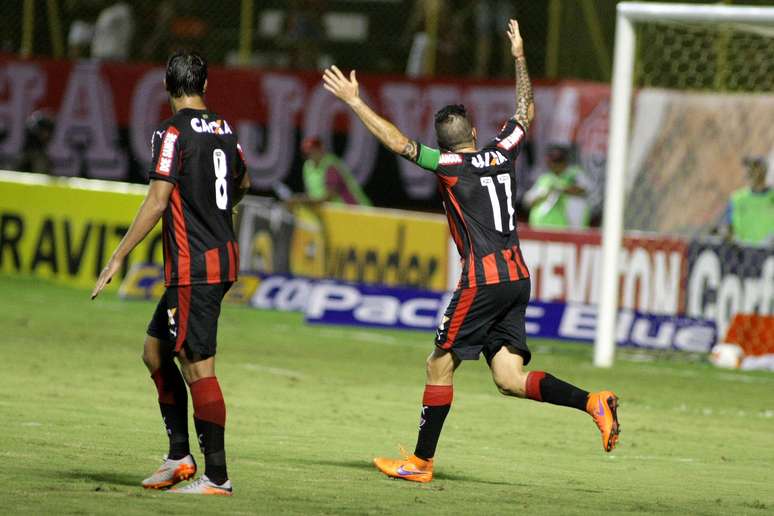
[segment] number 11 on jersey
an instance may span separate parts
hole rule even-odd
[[[503,224],[500,203],[497,193],[495,182],[492,177],[480,177],[481,185],[487,188],[491,203],[493,212],[495,229],[501,232],[503,231]],[[513,207],[511,181],[510,174],[505,173],[496,175],[497,183],[504,185],[506,196],[506,200],[508,215],[509,231],[515,230],[514,219],[515,208]]]

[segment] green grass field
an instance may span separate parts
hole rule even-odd
[[[140,359],[144,330],[154,304],[121,301],[111,294],[91,303],[87,293],[34,280],[0,277],[0,344],[2,351],[0,477],[5,488],[0,498],[0,514],[114,513],[329,514],[613,514],[636,513],[703,514],[767,514],[774,510],[774,374],[726,372],[684,357],[621,353],[613,370],[595,370],[590,364],[590,346],[532,340],[535,366],[588,389],[613,388],[621,397],[622,442],[613,455],[602,452],[598,431],[588,416],[574,410],[501,397],[493,386],[484,361],[465,364],[457,373],[454,404],[439,445],[434,482],[425,485],[387,479],[371,467],[372,456],[396,453],[399,442],[413,450],[424,378],[424,359],[431,348],[432,334],[306,326],[298,315],[263,312],[228,305],[222,313],[218,372],[228,408],[227,445],[235,494],[231,499],[185,498],[141,489],[138,482],[156,467],[167,448],[153,386]]]

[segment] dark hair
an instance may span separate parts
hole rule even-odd
[[[444,150],[453,150],[462,144],[468,143],[472,141],[472,126],[468,118],[464,105],[459,104],[455,105],[448,105],[439,110],[435,115],[435,130],[439,147]]]
[[[744,165],[750,169],[756,168],[761,169],[766,172],[768,168],[768,164],[766,159],[762,156],[749,155],[751,156],[746,156],[743,160]]]
[[[207,78],[207,62],[202,56],[195,52],[188,52],[179,50],[172,55],[167,62],[165,81],[167,92],[173,97],[200,95],[204,95],[204,89]]]
[[[547,149],[546,154],[547,161],[553,163],[564,163],[568,162],[570,155],[570,149],[567,145],[557,144],[550,144]]]

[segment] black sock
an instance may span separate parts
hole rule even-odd
[[[426,385],[423,398],[423,403],[418,438],[414,454],[418,458],[425,460],[433,458],[444,422],[450,410],[453,394],[453,386]]]
[[[213,482],[217,484],[222,484],[228,479],[224,443],[224,428],[214,423],[196,418],[194,418],[195,425],[199,441],[200,447],[205,459],[205,475]]]
[[[542,371],[533,371],[528,374],[526,385],[526,394],[527,398],[548,403],[575,408],[582,411],[586,412],[586,404],[589,393]]]
[[[190,453],[188,429],[187,409],[188,405],[187,394],[185,383],[179,370],[173,362],[167,361],[151,375],[157,388],[160,411],[164,422],[169,442],[168,458],[172,460],[179,460]]]

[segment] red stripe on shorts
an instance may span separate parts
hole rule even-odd
[[[471,288],[463,289],[450,322],[448,334],[446,342],[442,346],[443,350],[451,348],[468,313],[473,303],[477,289],[475,288]]]
[[[177,317],[178,315],[177,332],[175,351],[178,352],[181,350],[187,336],[187,328],[190,310],[191,290],[192,286],[182,286],[177,288],[178,298]]]

